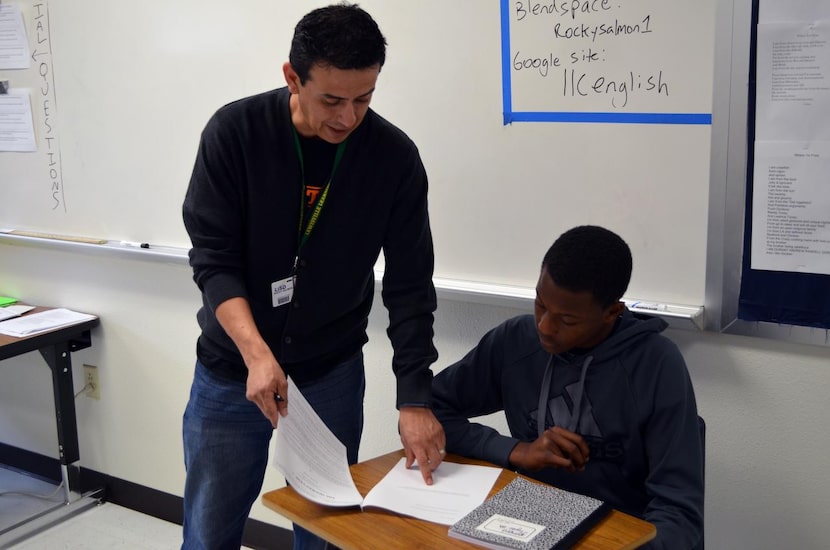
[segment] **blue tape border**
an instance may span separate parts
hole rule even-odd
[[[711,113],[623,113],[601,112],[513,112],[512,107],[512,88],[510,54],[510,0],[501,0],[500,4],[501,22],[501,28],[503,103],[504,126],[516,122],[553,122],[586,123],[654,124],[693,125],[712,125],[712,117]]]
[[[515,122],[567,122],[600,123],[645,124],[708,125],[712,123],[712,114],[700,113],[619,113],[597,112],[505,112],[505,125]]]
[[[502,0],[501,5],[502,67],[503,101],[504,125],[509,125],[512,121],[512,102],[510,60],[510,33],[509,10],[510,0]]]

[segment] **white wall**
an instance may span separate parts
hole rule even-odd
[[[568,124],[504,124],[500,3],[492,0],[364,0],[359,3],[374,16],[389,41],[388,60],[380,76],[373,108],[405,130],[418,146],[430,178],[430,214],[436,249],[436,277],[522,286],[535,285],[536,251],[548,246],[547,235],[580,223],[602,223],[625,238],[640,261],[631,283],[631,296],[647,301],[695,305],[703,303],[711,126],[707,125],[645,124]],[[0,154],[0,216],[5,227],[176,246],[189,245],[179,212],[197,148],[197,139],[211,113],[229,101],[284,85],[281,68],[297,21],[310,9],[331,0],[248,0],[234,4],[223,0],[62,1],[16,0],[28,24],[31,47],[44,51],[37,27],[48,23],[56,99],[45,109],[41,92],[43,54],[30,70],[0,71],[13,87],[31,87],[40,152]],[[651,19],[649,34],[552,41],[552,17],[529,17],[518,25],[516,8],[510,10],[512,53],[537,56],[547,51],[564,58],[592,47],[602,58],[573,65],[576,74],[623,83],[631,72],[645,76],[660,73],[671,95],[632,92],[626,109],[612,107],[610,94],[564,96],[563,66],[542,76],[537,70],[512,73],[513,110],[633,113],[708,113],[711,105],[715,4],[726,0],[699,0],[695,3],[642,1],[608,3],[605,15],[575,13],[575,24]],[[530,246],[515,248],[512,235],[488,220],[505,218]],[[60,173],[62,216],[52,210],[53,168]],[[57,121],[55,134],[43,132],[46,111]],[[558,182],[590,182],[591,194],[579,185],[550,185],[553,174]],[[549,221],[548,204],[568,204]],[[459,216],[459,205],[479,216]],[[506,193],[506,182],[522,182]],[[671,227],[686,228],[676,233],[662,230]]]
[[[197,331],[195,316],[200,300],[188,267],[4,244],[0,246],[0,295],[11,295],[32,303],[67,307],[100,315],[102,325],[93,331],[93,347],[72,355],[78,390],[82,363],[98,365],[102,398],[98,402],[83,396],[76,399],[82,466],[179,496],[182,492],[184,473],[180,436],[181,418],[189,390]],[[830,522],[825,521],[830,503],[830,474],[827,469],[830,441],[826,434],[830,413],[825,394],[830,385],[830,349],[707,332],[673,331],[668,334],[682,347],[697,391],[699,410],[708,423],[706,522],[707,546],[712,549],[751,548],[825,548],[830,540]],[[57,458],[50,373],[37,353],[0,363],[0,442]],[[380,306],[373,311],[370,323],[370,342],[366,348],[367,376],[366,421],[361,460],[399,448],[389,347],[385,337],[386,313]],[[435,341],[441,355],[437,369],[460,357],[487,329],[519,310],[442,300],[437,317]],[[289,523],[257,503],[252,516],[287,528]],[[264,487],[267,491],[284,485],[277,472],[270,468]]]

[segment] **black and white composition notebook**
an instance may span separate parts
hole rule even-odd
[[[518,477],[452,526],[449,531],[450,536],[488,548],[497,549],[543,550],[568,548],[576,542],[611,510],[610,506],[599,500]]]

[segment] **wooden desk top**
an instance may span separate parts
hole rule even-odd
[[[448,536],[448,526],[399,515],[389,511],[373,508],[364,509],[326,507],[307,500],[289,486],[263,494],[264,505],[345,550],[394,550],[452,548],[473,550],[482,548]],[[583,550],[624,550],[636,548],[655,537],[657,531],[652,524],[614,509],[572,548]],[[364,497],[394,466],[405,453],[400,450],[352,466],[351,471],[356,487]],[[494,494],[519,474],[504,469],[495,483],[490,495]],[[447,460],[460,463],[490,465],[485,462],[465,458],[455,455],[447,455]]]
[[[16,337],[0,334],[0,359],[4,359],[32,351],[60,342],[65,342],[82,334],[99,324],[99,317],[95,318],[33,335],[24,337]],[[56,308],[38,306],[34,309],[24,314],[24,316]]]

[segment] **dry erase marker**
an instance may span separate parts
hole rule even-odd
[[[643,302],[634,302],[631,307],[634,308],[646,310],[663,311],[667,311],[667,306],[664,304],[653,303]]]
[[[124,246],[139,248],[145,249],[149,249],[150,247],[149,243],[144,243],[128,241],[121,241],[121,244]]]

